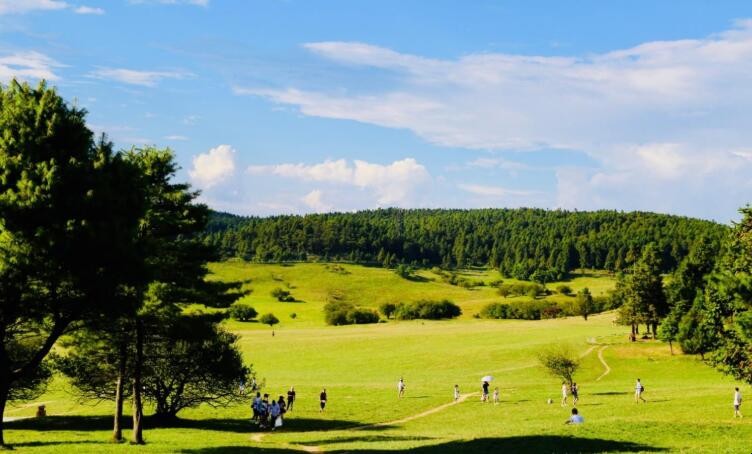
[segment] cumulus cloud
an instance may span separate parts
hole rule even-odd
[[[243,86],[234,87],[235,94],[259,96],[278,104],[296,107],[303,115],[356,121],[390,128],[410,130],[428,142],[442,146],[479,150],[577,150],[586,153],[599,168],[562,168],[557,177],[562,205],[592,205],[600,199],[605,207],[621,207],[625,201],[657,210],[665,205],[657,196],[640,191],[628,191],[632,183],[658,192],[672,210],[683,203],[693,187],[702,186],[716,198],[736,197],[729,202],[737,206],[747,203],[749,195],[730,195],[719,190],[733,181],[736,187],[745,187],[752,171],[752,163],[741,155],[752,141],[752,117],[742,114],[752,102],[749,77],[752,72],[752,21],[738,21],[731,29],[702,38],[647,42],[630,48],[582,56],[566,57],[486,53],[472,54],[453,59],[429,58],[359,42],[321,42],[304,44],[305,49],[329,61],[341,63],[342,81],[336,90],[306,89],[306,81],[279,89]],[[704,210],[696,208],[691,213],[726,220],[732,215],[721,215],[712,204]],[[606,182],[619,190],[593,193],[593,181]],[[491,168],[511,165],[486,159],[470,166]],[[371,72],[356,71],[351,85],[346,78],[353,67],[379,69]],[[582,188],[569,187],[567,181],[581,182],[584,174],[588,183]],[[359,83],[363,77],[372,77],[368,84]]]
[[[189,73],[180,71],[144,71],[121,68],[100,68],[90,73],[89,76],[97,79],[110,80],[126,84],[152,87],[164,79],[182,79],[193,76]]]
[[[219,145],[205,153],[199,154],[193,158],[193,166],[189,173],[191,178],[198,186],[208,189],[220,183],[227,178],[233,175],[235,171],[235,157],[236,151],[229,145]]]
[[[320,190],[317,189],[310,192],[304,196],[301,200],[311,209],[316,212],[327,212],[332,210],[333,206],[326,203],[322,200],[323,194],[324,193]]]
[[[7,82],[13,78],[25,80],[37,80],[44,79],[54,81],[60,79],[53,69],[64,66],[42,53],[31,51],[27,52],[18,52],[0,57],[0,82]]]
[[[255,175],[273,175],[305,181],[320,182],[334,184],[347,185],[369,190],[375,193],[378,205],[402,205],[408,202],[413,192],[416,188],[430,179],[429,173],[425,167],[412,158],[406,158],[387,165],[372,163],[360,160],[354,160],[352,164],[343,159],[334,161],[328,160],[321,163],[309,165],[300,163],[296,164],[286,163],[273,165],[249,166],[248,172]]]

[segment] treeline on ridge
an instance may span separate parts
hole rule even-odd
[[[521,208],[517,209],[401,209],[392,208],[347,213],[313,214],[303,216],[245,217],[213,212],[202,241],[217,248],[223,258],[238,257],[247,260],[262,262],[304,261],[308,260],[345,261],[391,267],[401,263],[419,266],[439,266],[446,268],[473,266],[490,266],[499,269],[504,275],[521,279],[548,282],[564,278],[574,269],[587,268],[623,271],[634,263],[646,245],[652,243],[656,245],[664,272],[674,270],[698,239],[708,240],[717,246],[728,231],[728,227],[714,222],[684,217],[644,212],[595,211],[589,212]]]

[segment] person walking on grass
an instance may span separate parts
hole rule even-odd
[[[643,395],[645,389],[641,382],[641,381],[638,377],[635,386],[635,403],[639,403],[640,399],[641,400],[646,403],[647,401],[642,397],[642,393]]]
[[[456,383],[454,386],[454,401],[456,402],[458,401],[460,397],[460,392],[459,387]]]
[[[323,388],[320,394],[320,413],[324,412],[326,404],[327,404],[327,393],[325,388]]]
[[[565,421],[565,424],[583,424],[584,422],[584,418],[580,415],[579,414],[577,408],[572,408],[571,412],[571,416]]]
[[[571,386],[570,390],[573,400],[573,405],[574,407],[577,403],[579,399],[578,394],[579,390],[578,386],[574,381]]]
[[[481,401],[484,402],[488,402],[488,398],[489,394],[488,389],[489,391],[489,383],[485,380],[482,385],[482,392]]]
[[[252,399],[252,403],[251,405],[253,413],[253,421],[254,421],[258,422],[259,418],[260,410],[260,406],[262,401],[260,392],[257,392],[255,397]]]
[[[736,387],[735,390],[733,399],[734,411],[734,418],[738,417],[742,419],[743,416],[740,411],[740,407],[742,403],[742,396],[740,392],[738,387]]]
[[[401,377],[398,382],[397,389],[398,387],[398,398],[400,398],[404,397],[406,386],[403,378]]]
[[[568,391],[568,387],[566,382],[562,382],[562,395],[561,406],[565,406],[567,403]]]
[[[500,397],[499,388],[497,387],[495,387],[493,395],[493,401],[494,405],[498,405],[500,401]]]
[[[291,387],[289,391],[287,393],[287,410],[290,411],[292,410],[296,395],[296,393],[294,389],[294,387]]]

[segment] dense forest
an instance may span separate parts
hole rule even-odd
[[[717,249],[723,237],[728,234],[728,227],[714,222],[655,213],[606,211],[587,212],[535,209],[487,209],[465,210],[429,209],[395,209],[391,208],[351,213],[314,214],[304,216],[246,217],[214,212],[204,234],[204,241],[218,249],[223,258],[237,257],[263,262],[297,261],[319,259],[381,264],[388,266],[403,263],[421,266],[441,266],[446,268],[468,266],[497,266],[506,276],[543,281],[559,280],[575,268],[591,268],[621,271],[633,264],[647,244],[653,243],[657,246],[663,272],[674,270],[698,240],[709,242]]]

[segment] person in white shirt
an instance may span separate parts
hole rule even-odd
[[[454,385],[454,400],[455,402],[459,400],[460,396],[460,392],[458,384]]]
[[[740,411],[740,407],[742,403],[742,397],[738,387],[735,388],[735,389],[733,401],[734,409],[734,418],[738,417],[741,418],[743,417]]]
[[[565,424],[580,424],[584,423],[584,419],[580,414],[579,416],[578,411],[576,408],[572,408],[571,412],[571,416],[565,422]]]
[[[565,406],[567,404],[568,388],[567,384],[566,382],[562,382],[562,395],[561,406]]]
[[[406,386],[402,377],[400,379],[397,386],[398,388],[398,397],[400,398],[404,396]]]
[[[644,387],[641,382],[639,378],[638,378],[635,385],[635,402],[638,403],[641,399],[643,402],[647,402],[646,401],[642,396],[642,395],[644,391]]]
[[[493,395],[493,401],[495,405],[498,405],[500,401],[500,396],[499,389],[497,386],[494,390]]]

